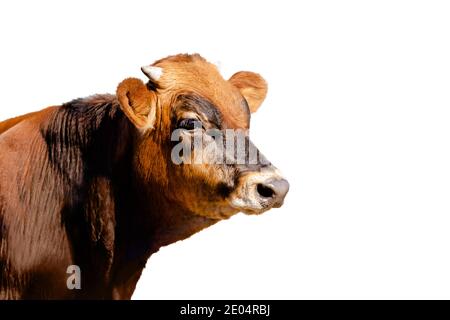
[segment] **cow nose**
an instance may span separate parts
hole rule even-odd
[[[237,185],[235,189],[230,195],[228,199],[232,207],[247,214],[260,214],[272,208],[277,208],[282,206],[285,198],[289,190],[289,184],[287,180],[283,178],[279,170],[272,166],[267,166],[256,171],[244,172],[240,177]]]
[[[289,184],[287,180],[281,178],[279,179],[269,179],[266,181],[258,183],[256,187],[256,190],[260,198],[267,199],[271,202],[273,207],[280,207],[283,203],[285,197],[289,190]]]

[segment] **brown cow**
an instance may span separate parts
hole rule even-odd
[[[150,79],[147,84],[135,78],[126,79],[118,87],[116,95],[96,95],[5,121],[0,126],[0,299],[130,299],[149,256],[161,247],[183,239],[240,211],[250,214],[257,214],[281,205],[289,186],[273,166],[258,153],[258,163],[251,163],[249,154],[245,154],[245,163],[240,163],[218,152],[220,143],[230,144],[232,140],[211,138],[206,132],[211,128],[222,132],[231,129],[245,133],[246,150],[253,146],[247,136],[251,112],[255,112],[265,98],[267,85],[259,75],[249,72],[238,72],[227,81],[222,78],[216,68],[198,55],[177,55],[160,60],[142,70]],[[227,159],[223,162],[175,163],[172,152],[177,143],[170,136],[177,130],[183,147],[196,135],[206,136],[212,149],[192,146],[179,153],[182,159],[195,156],[200,150],[210,159]],[[80,286],[70,287],[68,279],[77,275]],[[66,273],[78,265],[80,273]]]

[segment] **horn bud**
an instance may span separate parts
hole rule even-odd
[[[142,67],[141,68],[142,72],[151,80],[155,81],[159,80],[162,75],[163,71],[164,70],[160,67],[150,66],[144,66]]]

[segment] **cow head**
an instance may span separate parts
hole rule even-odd
[[[170,203],[178,204],[193,214],[215,219],[225,219],[240,211],[249,214],[261,213],[273,207],[281,206],[289,187],[288,182],[280,175],[279,171],[264,158],[249,140],[248,133],[251,113],[256,112],[266,96],[267,90],[266,82],[260,75],[250,72],[237,72],[227,82],[220,74],[215,65],[209,63],[198,55],[177,55],[160,60],[149,66],[141,68],[149,79],[147,85],[138,79],[132,78],[126,79],[118,86],[117,95],[122,110],[136,128],[137,136],[134,163],[137,175],[143,182],[164,195]]]

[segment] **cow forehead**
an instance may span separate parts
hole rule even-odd
[[[221,115],[227,127],[248,128],[250,116],[248,106],[237,88],[223,78],[215,65],[208,62],[198,54],[193,55],[181,55],[173,56],[157,61],[152,65],[160,67],[164,70],[161,77],[157,83],[159,88],[168,95],[178,95],[181,91],[184,95],[189,92],[202,97],[211,102],[212,107],[216,107]]]

